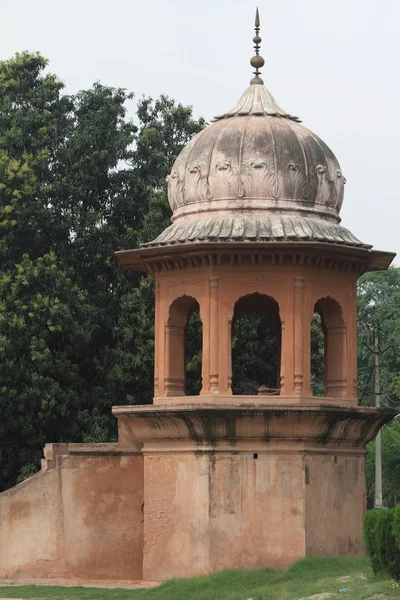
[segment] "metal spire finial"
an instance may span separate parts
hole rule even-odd
[[[254,72],[255,77],[251,80],[250,84],[256,84],[263,85],[263,81],[260,77],[260,73],[259,69],[262,68],[265,63],[264,59],[260,55],[259,57],[260,44],[262,40],[259,35],[260,27],[260,22],[258,6],[256,10],[255,23],[255,31],[256,35],[253,39],[256,54],[251,58],[250,63],[252,67],[256,69]]]

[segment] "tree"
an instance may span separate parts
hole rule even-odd
[[[88,408],[85,385],[88,374],[84,371],[91,369],[92,341],[96,333],[95,308],[90,304],[87,291],[82,289],[67,276],[54,254],[50,253],[33,261],[26,254],[13,271],[3,276],[1,282],[0,327],[0,404],[2,415],[0,427],[0,469],[3,486],[11,484],[17,475],[33,471],[40,458],[41,449],[47,440],[81,439],[81,430],[89,431],[93,423],[85,423],[88,419]]]
[[[400,318],[399,314],[400,298],[400,268],[392,267],[385,271],[365,274],[359,279],[358,294],[358,327],[359,335],[358,354],[359,396],[363,404],[375,404],[374,389],[373,356],[374,336],[378,334],[380,355],[381,403],[383,407],[400,408]],[[400,420],[396,420],[382,429],[382,488],[385,504],[394,505],[400,499]],[[367,445],[367,491],[370,502],[375,495],[375,440]]]
[[[260,386],[265,385],[269,388],[277,388],[280,383],[277,379],[279,355],[279,343],[276,328],[271,318],[259,313],[254,313],[238,317],[235,321],[232,332],[232,385],[234,393],[247,394],[257,394]]]
[[[151,281],[139,274],[122,271],[113,257],[116,249],[136,248],[140,242],[158,236],[169,216],[165,179],[176,155],[187,141],[204,126],[204,120],[193,120],[192,111],[163,96],[159,100],[143,99],[138,103],[136,124],[126,118],[126,105],[132,93],[98,84],[71,97],[63,94],[63,84],[46,70],[47,61],[38,54],[23,53],[0,63],[0,279],[0,409],[3,415],[0,430],[0,489],[4,489],[37,469],[45,441],[103,441],[115,439],[116,425],[110,409],[113,404],[150,401],[153,382],[153,287]]]
[[[71,99],[60,94],[64,85],[53,75],[43,73],[48,62],[38,54],[21,53],[8,61],[0,61],[0,264],[0,268],[3,272],[11,268],[26,254],[34,258],[41,256],[52,249],[52,241],[60,235],[59,224],[50,206],[52,189],[55,179],[54,169],[57,164],[59,151],[70,128]]]
[[[382,429],[382,489],[384,502],[386,506],[395,506],[400,500],[400,418],[393,421]],[[367,486],[367,493],[369,501],[372,507],[375,494],[375,441],[371,441],[367,446],[368,451],[366,464]]]
[[[320,396],[324,396],[324,337],[321,318],[319,314],[315,312],[311,325],[311,388],[313,395]]]
[[[381,353],[381,379],[382,395],[381,402],[382,406],[398,406],[400,402],[400,317],[399,309],[400,303],[400,268],[392,267],[385,271],[381,271],[365,274],[360,278],[358,286],[358,331],[359,335],[358,344],[358,394],[363,404],[375,404],[373,385],[373,360],[374,330],[378,329],[379,344]]]

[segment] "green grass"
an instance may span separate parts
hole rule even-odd
[[[330,558],[314,557],[300,560],[285,571],[266,569],[253,571],[239,570],[224,571],[213,575],[190,579],[171,580],[154,589],[140,590],[73,588],[28,586],[0,588],[0,598],[21,598],[63,600],[129,600],[297,600],[319,594],[333,594],[322,596],[314,600],[369,600],[400,599],[400,587],[388,578],[373,576],[367,558],[350,558],[346,557]],[[350,588],[348,593],[339,593],[340,588]]]

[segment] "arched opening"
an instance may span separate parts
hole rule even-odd
[[[312,355],[311,359],[312,387],[313,394],[335,397],[343,397],[346,392],[347,383],[346,372],[346,325],[344,321],[341,306],[337,301],[330,297],[318,299],[314,307],[314,316],[311,326],[311,339]],[[313,386],[313,374],[315,377]]]
[[[195,395],[199,395],[202,387],[202,321],[198,311],[195,311],[190,314],[186,328],[185,343],[185,393],[190,396]]]
[[[311,324],[311,391],[313,396],[324,396],[324,340],[325,338],[322,321],[320,314],[315,311]]]
[[[169,316],[165,331],[165,346],[166,350],[165,363],[165,394],[169,397],[173,396],[196,395],[200,393],[201,385],[201,362],[202,340],[202,325],[199,313],[200,311],[198,302],[191,296],[181,296],[172,303],[169,310]]]
[[[240,298],[235,304],[232,325],[232,394],[255,395],[280,394],[281,334],[281,323],[278,304],[271,296],[255,293]]]

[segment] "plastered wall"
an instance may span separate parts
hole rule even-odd
[[[120,452],[115,444],[86,444],[82,446],[71,444],[67,445],[48,445],[42,471],[13,488],[0,494],[0,579],[26,579],[30,578],[135,580],[142,579],[143,520],[143,459],[138,453]]]

